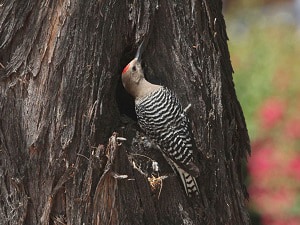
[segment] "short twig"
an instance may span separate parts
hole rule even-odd
[[[77,155],[82,157],[88,160],[89,162],[89,160],[90,159],[85,156],[79,153],[77,153]]]
[[[184,110],[184,112],[187,112],[190,108],[192,105],[190,102],[189,104]]]
[[[112,176],[116,179],[124,179],[128,178],[128,175],[121,175],[117,173],[113,172],[111,172]]]
[[[127,141],[127,139],[123,137],[117,137],[117,140],[120,141]]]
[[[148,156],[136,153],[132,154],[133,155],[140,156],[148,159],[154,162],[156,161],[154,160],[149,157]]]

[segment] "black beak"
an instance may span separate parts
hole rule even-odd
[[[144,39],[141,44],[139,46],[136,54],[135,57],[137,60],[137,61],[141,62],[141,57],[144,50]]]

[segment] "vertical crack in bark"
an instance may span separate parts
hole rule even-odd
[[[48,43],[47,41],[45,45],[46,50],[45,52],[47,55],[48,60],[48,64],[50,64],[52,60],[54,50],[56,46],[57,41],[60,36],[60,32],[62,27],[63,26],[66,19],[67,13],[67,9],[70,4],[69,0],[58,0],[58,4],[54,5],[57,7],[53,9],[53,12],[50,18],[50,29]]]
[[[116,224],[120,224],[118,218],[118,212],[116,208],[116,196],[117,180],[113,177],[112,173],[112,168],[118,149],[117,139],[117,135],[118,134],[114,133],[109,140],[108,147],[107,145],[106,152],[107,162],[103,173],[99,181],[96,189],[94,198],[93,203],[94,201],[93,218],[93,224],[97,225],[112,224],[110,225]]]
[[[42,225],[46,225],[49,224],[49,220],[51,211],[53,204],[53,200],[55,197],[55,196],[60,189],[63,188],[64,184],[70,179],[74,176],[75,168],[70,166],[60,178],[54,188],[53,188],[51,193],[47,198],[45,205],[43,209],[43,213],[41,217],[40,221]]]

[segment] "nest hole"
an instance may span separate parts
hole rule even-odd
[[[134,99],[125,89],[122,83],[122,79],[121,74],[125,66],[134,58],[137,48],[138,47],[131,46],[127,46],[129,47],[125,48],[120,61],[119,66],[120,64],[119,71],[118,69],[120,75],[118,81],[116,89],[116,100],[120,113],[129,117],[135,121],[137,121],[137,116],[136,116]]]

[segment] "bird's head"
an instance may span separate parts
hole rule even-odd
[[[141,61],[141,56],[142,52],[141,51],[143,43],[144,42],[142,42],[137,51],[135,58],[130,62],[129,62],[123,70],[122,75],[122,82],[125,89],[132,95],[134,95],[134,91],[139,84],[140,82],[144,77],[143,68],[142,70]]]

